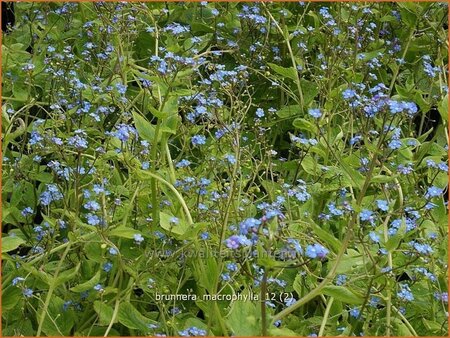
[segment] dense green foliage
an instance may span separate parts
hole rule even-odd
[[[448,302],[447,289],[448,82],[447,3],[439,3],[69,3],[20,3],[15,4],[16,23],[2,35],[2,151],[3,157],[2,222],[2,335],[102,336],[107,335],[235,336],[256,335],[447,335]]]

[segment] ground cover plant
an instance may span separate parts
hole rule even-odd
[[[233,336],[448,335],[448,301],[447,286],[448,82],[447,3],[319,3],[301,2],[279,3],[114,3],[14,3],[15,22],[4,25],[2,55],[2,335],[104,336],[109,335]]]

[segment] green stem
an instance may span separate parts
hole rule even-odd
[[[393,309],[400,318],[409,330],[413,336],[418,336],[417,332],[414,329],[411,324],[398,309],[394,306],[392,306],[392,311]]]
[[[159,221],[159,208],[157,196],[157,187],[156,180],[153,178],[150,183],[151,184],[152,200],[152,208],[153,224],[157,224]],[[156,174],[156,167],[157,147],[158,141],[161,123],[161,119],[158,119],[157,125],[155,129],[155,135],[151,153],[151,170],[153,174]]]
[[[386,311],[386,336],[390,337],[391,333],[391,322],[392,300],[392,296],[391,285],[390,281],[388,281],[387,290]],[[386,243],[387,242],[389,238],[388,231],[388,222],[390,218],[389,216],[388,216],[383,224],[384,239]],[[390,249],[388,252],[388,266],[390,270],[392,270],[393,264],[392,253]]]
[[[328,274],[319,285],[291,306],[281,311],[272,318],[273,322],[279,320],[288,315],[314,298],[321,294],[323,288],[329,284],[334,278],[341,261],[343,258],[352,237],[354,228],[357,218],[357,214],[354,213],[346,231],[346,234],[343,240],[341,248],[337,255],[336,259]],[[378,156],[374,154],[364,183],[357,200],[355,204],[359,207],[366,192],[369,186]]]
[[[172,184],[167,181],[161,177],[151,172],[141,172],[145,175],[147,175],[156,180],[162,183],[168,187],[175,195],[179,201],[182,206],[183,209],[188,220],[189,225],[193,225],[194,223],[188,207],[184,199],[181,195]]]
[[[267,272],[265,269],[261,285],[261,314],[262,318],[261,325],[261,332],[263,337],[267,337],[267,324],[266,303],[267,283]]]
[[[71,246],[70,241],[69,244],[63,254],[59,262],[56,270],[53,276],[52,281],[47,294],[39,321],[38,329],[37,330],[36,336],[40,336],[41,334],[43,324],[46,317],[48,307],[54,291],[57,285],[57,279],[62,266],[65,259],[70,250]]]
[[[272,21],[275,25],[278,30],[283,37],[284,41],[285,42],[288,49],[292,65],[294,69],[296,78],[295,80],[297,87],[300,102],[299,103],[302,108],[304,108],[304,101],[303,94],[301,86],[300,78],[297,69],[297,63],[291,46],[289,41],[289,37],[287,29],[283,30],[267,8],[264,3],[262,3],[267,13]]]
[[[409,35],[401,58],[404,59],[409,48],[409,46],[415,31],[415,27],[413,27]],[[400,70],[400,65],[398,65],[398,66],[395,70],[393,75],[389,89],[389,93],[391,93]]]
[[[112,316],[111,320],[104,334],[104,337],[108,336],[109,333],[117,317],[119,311],[120,301],[120,292],[118,292],[116,296],[115,305]],[[119,284],[120,287],[122,283],[123,274],[122,276],[122,271],[120,271]]]
[[[327,306],[325,310],[323,318],[319,331],[318,335],[319,337],[323,336],[323,334],[328,318],[331,308],[332,305],[334,301],[334,297],[330,297],[328,301]]]

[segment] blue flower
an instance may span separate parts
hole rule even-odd
[[[363,221],[369,221],[373,226],[374,220],[373,212],[367,209],[363,209],[360,213],[360,220]]]
[[[188,167],[191,163],[191,162],[185,159],[183,159],[179,161],[175,166],[177,168],[181,168]]]
[[[165,32],[170,32],[175,35],[180,35],[180,34],[189,32],[190,30],[189,26],[184,26],[178,23],[174,22],[165,27],[163,30]]]
[[[323,259],[329,252],[326,248],[319,244],[315,244],[311,245],[308,245],[306,249],[306,253],[305,253],[307,257],[314,259],[316,258]]]
[[[406,165],[399,164],[397,167],[397,171],[401,174],[406,175],[411,174],[413,172],[413,168],[411,163],[407,163]]]
[[[136,244],[140,245],[144,240],[143,236],[140,234],[134,234],[133,236],[134,240],[136,243]]]
[[[88,224],[94,226],[99,225],[101,221],[100,217],[97,216],[97,215],[89,213],[89,214],[86,215],[87,221]]]
[[[434,186],[427,188],[427,193],[425,194],[425,198],[429,199],[434,197],[438,197],[442,195],[443,193],[443,189],[441,189],[435,186]]]
[[[322,114],[320,110],[320,109],[315,108],[317,109],[310,109],[308,110],[308,114],[314,118],[318,119],[319,118],[323,115]]]
[[[344,98],[346,100],[350,99],[354,97],[356,97],[356,95],[357,95],[355,90],[351,89],[347,89],[342,92],[343,99]]]
[[[379,243],[380,241],[380,236],[376,233],[372,231],[369,234],[369,238],[375,243]]]
[[[12,285],[15,286],[21,282],[26,280],[24,279],[26,278],[21,277],[15,277],[12,281]]]
[[[383,211],[387,212],[389,208],[388,202],[385,200],[378,200],[376,201],[378,209],[382,210]]]
[[[230,275],[228,274],[230,273],[222,273],[221,275],[221,279],[224,281],[230,281],[231,279]]]
[[[206,142],[206,137],[202,135],[196,135],[191,138],[192,145],[193,144],[195,146],[204,145]]]
[[[31,298],[33,294],[33,290],[29,288],[24,288],[26,289],[23,289],[22,293],[25,297],[30,298]]]
[[[331,214],[335,216],[341,216],[343,215],[343,211],[340,209],[336,208],[335,204],[334,202],[330,202],[328,205],[328,208]]]
[[[249,245],[250,243],[250,241],[243,236],[240,236],[234,235],[226,239],[226,246],[231,249],[237,249],[242,245]]]
[[[245,235],[249,233],[250,232],[256,232],[258,228],[261,223],[261,221],[257,219],[253,218],[247,218],[247,219],[241,222],[239,226],[240,228],[240,234]]]
[[[125,124],[119,124],[116,131],[113,135],[118,138],[121,142],[127,142],[130,137],[137,134],[136,130],[132,126]]]
[[[284,300],[286,306],[289,307],[295,303],[296,301],[296,299],[292,297],[288,298]]]
[[[391,150],[395,150],[401,148],[402,144],[402,142],[401,141],[397,139],[395,139],[391,140],[388,144],[388,146]]]
[[[406,301],[413,301],[414,299],[414,297],[408,285],[404,284],[401,284],[400,286],[401,290],[397,293],[397,295],[401,300]]]
[[[303,254],[303,250],[298,240],[292,238],[288,238],[287,240],[287,244],[293,248],[297,254],[301,255]]]
[[[79,150],[87,149],[88,145],[88,143],[86,139],[79,135],[75,135],[75,136],[68,138],[68,144]]]
[[[54,201],[62,200],[63,196],[61,192],[60,192],[58,187],[54,184],[47,184],[46,186],[46,190],[40,195],[39,199],[41,204],[45,206],[47,206]]]
[[[200,238],[203,240],[207,240],[211,237],[210,236],[208,232],[203,232],[200,234]]]
[[[356,318],[358,318],[360,315],[360,310],[356,307],[352,308],[349,312],[350,316]]]
[[[35,68],[34,64],[29,63],[25,64],[22,68],[22,70],[27,71],[31,71],[35,69]]]
[[[187,336],[197,337],[200,336],[205,336],[207,335],[207,331],[193,326],[186,329],[178,332],[179,335],[184,337]]]
[[[94,286],[94,290],[98,291],[99,292],[105,291],[104,290],[101,284],[97,284]]]
[[[261,118],[265,116],[264,110],[262,108],[258,108],[256,111],[256,116],[259,118]]]
[[[433,250],[430,245],[426,244],[423,244],[416,241],[410,241],[408,244],[416,250],[419,254],[426,255],[431,255],[433,252]]]
[[[103,266],[103,270],[106,272],[110,272],[111,268],[112,270],[113,264],[110,262],[106,262]]]
[[[31,215],[35,212],[34,211],[31,207],[28,207],[24,208],[21,212],[22,216],[26,217]]]
[[[449,168],[447,164],[443,162],[441,162],[438,164],[438,168],[440,171],[447,172],[449,171]]]
[[[340,274],[336,276],[336,285],[340,286],[346,283],[347,277],[347,276],[343,274]]]
[[[127,89],[127,85],[124,85],[120,83],[118,83],[115,85],[117,90],[119,94],[124,95],[125,95]]]
[[[100,209],[100,204],[98,202],[94,201],[88,201],[88,202],[84,204],[84,208],[88,210],[95,211],[101,210]]]
[[[224,155],[224,157],[227,161],[229,163],[233,165],[236,163],[236,159],[234,155],[232,154],[228,154]]]
[[[227,270],[234,272],[238,270],[238,268],[236,263],[228,263],[226,266]]]

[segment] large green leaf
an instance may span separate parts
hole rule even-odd
[[[316,83],[307,80],[302,78],[303,79],[300,79],[301,88],[302,86],[303,99],[305,107],[309,106],[309,105],[314,99],[319,92],[319,89]]]
[[[113,315],[114,311],[112,307],[100,301],[95,301],[94,304],[94,309],[99,317],[99,325],[107,325],[111,322]],[[116,318],[114,322],[115,323],[119,320]]]
[[[110,236],[125,238],[129,239],[133,239],[136,234],[141,234],[142,236],[141,232],[132,228],[129,228],[124,226],[120,226],[116,228],[115,228],[108,232]]]
[[[70,289],[73,292],[80,293],[85,291],[93,289],[94,286],[99,283],[100,279],[100,269],[91,279],[83,283],[79,284],[75,286]]]
[[[138,133],[141,138],[150,142],[154,142],[155,132],[155,127],[147,120],[142,116],[139,114],[135,112],[133,112],[133,117],[135,125],[136,128]]]
[[[292,80],[296,81],[297,79],[297,71],[292,67],[287,68],[272,63],[268,63],[269,67],[273,70],[278,74],[286,78],[292,79]]]
[[[292,116],[296,116],[300,115],[302,111],[299,105],[288,105],[290,106],[286,106],[277,111],[276,114],[281,118],[287,118]]]
[[[189,225],[183,220],[179,218],[177,223],[171,222],[171,221],[174,216],[167,214],[163,212],[160,212],[160,226],[164,229],[172,234],[183,236],[185,233],[189,228]]]
[[[334,297],[335,299],[347,304],[362,304],[364,301],[364,297],[353,292],[346,287],[342,286],[330,285],[323,288],[322,293],[331,297]]]
[[[118,321],[123,325],[130,329],[140,330],[141,332],[145,333],[149,331],[149,324],[154,324],[157,323],[147,318],[140,313],[131,303],[127,302],[122,302],[119,307],[118,317]]]
[[[63,310],[64,300],[57,296],[53,295],[51,301],[47,310],[47,313],[42,326],[42,331],[45,335],[50,336],[70,336],[72,327],[75,323],[75,315],[73,310]]]
[[[9,236],[5,237],[2,237],[2,242],[1,240],[2,245],[1,252],[3,253],[11,251],[16,249],[21,245],[25,243],[25,242],[22,238],[15,236]]]
[[[250,302],[242,301],[235,301],[232,305],[230,312],[226,319],[226,324],[229,328],[234,336],[255,336],[260,334],[261,330],[259,322],[260,319],[256,312],[256,308],[254,304]]]
[[[438,106],[438,110],[443,120],[443,121],[447,122],[448,120],[449,111],[448,106],[448,94],[447,94]]]

